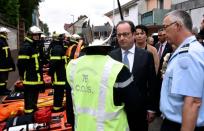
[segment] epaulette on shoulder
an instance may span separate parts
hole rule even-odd
[[[179,54],[180,54],[188,52],[190,45],[191,44],[185,44],[185,45],[181,47],[178,53]]]

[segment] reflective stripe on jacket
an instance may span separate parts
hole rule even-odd
[[[50,66],[49,73],[48,73],[51,77],[52,75],[53,80],[53,84],[56,85],[65,85],[66,77],[66,73],[65,69],[67,65],[68,61],[67,62],[67,57],[65,55],[65,49],[62,43],[60,41],[56,43],[56,44],[51,51],[50,58]]]
[[[0,72],[9,72],[15,70],[15,65],[13,59],[11,55],[10,49],[7,42],[7,37],[3,35],[0,35]]]
[[[128,124],[125,111],[124,113],[124,105],[118,106],[114,106],[113,95],[113,90],[116,79],[124,64],[118,62],[114,60],[108,56],[98,55],[87,55],[71,61],[68,65],[66,70],[67,74],[67,79],[72,89],[72,96],[75,115],[75,130],[78,131],[124,131],[128,130]]]
[[[23,79],[23,84],[30,85],[36,85],[43,84],[42,73],[42,62],[40,60],[39,55],[40,57],[38,50],[37,52],[36,46],[31,39],[30,39],[26,37],[24,42],[21,46],[20,50],[19,51],[18,61],[17,64],[19,72],[20,77]]]

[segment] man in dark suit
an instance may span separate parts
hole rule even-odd
[[[168,43],[166,39],[166,35],[165,31],[162,30],[164,29],[160,29],[158,33],[158,42],[155,46],[157,50],[158,54],[160,58],[160,68],[158,69],[162,69],[161,68],[163,61],[164,56],[168,53],[171,53],[172,52],[172,48],[170,44]]]
[[[164,59],[164,58],[167,53],[171,53],[173,50],[171,45],[167,42],[166,37],[166,32],[162,29],[161,28],[158,32],[158,42],[155,46],[157,50],[158,54],[160,58],[159,71],[158,69],[157,80],[157,89],[158,91],[156,92],[160,93],[157,95],[157,101],[159,104],[160,96],[161,87],[162,81],[162,74],[161,72],[162,66]],[[160,115],[159,106],[157,110],[158,111],[158,115]]]
[[[117,32],[117,38],[120,48],[118,48],[110,52],[110,56],[116,60],[122,62],[128,66],[134,77],[134,86],[130,87],[128,91],[130,95],[127,101],[127,104],[132,105],[131,107],[132,108],[127,110],[127,114],[129,126],[131,131],[147,131],[148,129],[148,122],[152,122],[154,118],[154,112],[156,107],[155,100],[155,84],[156,74],[154,64],[153,55],[150,53],[142,49],[137,48],[135,45],[134,40],[135,32],[135,28],[133,23],[129,21],[122,21],[117,24],[116,28]]]

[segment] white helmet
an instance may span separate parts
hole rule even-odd
[[[0,32],[9,33],[10,31],[10,30],[4,27],[0,27]]]
[[[73,38],[76,40],[81,38],[82,37],[77,34],[73,34],[72,37]]]
[[[45,38],[46,36],[47,35],[43,34],[42,33],[41,38]]]
[[[65,36],[70,38],[71,37],[73,36],[68,32],[64,34],[66,35]]]
[[[85,20],[83,23],[82,28],[82,35],[84,39],[85,42],[84,42],[87,47],[104,46],[111,46],[108,44],[108,40],[110,39],[113,32],[113,24],[110,18],[106,16],[100,16],[96,15],[98,16],[93,16],[86,19]]]
[[[32,34],[42,34],[43,33],[39,27],[35,26],[31,26],[29,29],[29,33]]]

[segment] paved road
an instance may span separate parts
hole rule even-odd
[[[160,131],[161,123],[162,123],[162,119],[160,117],[156,117],[156,118],[149,126],[149,131]]]

